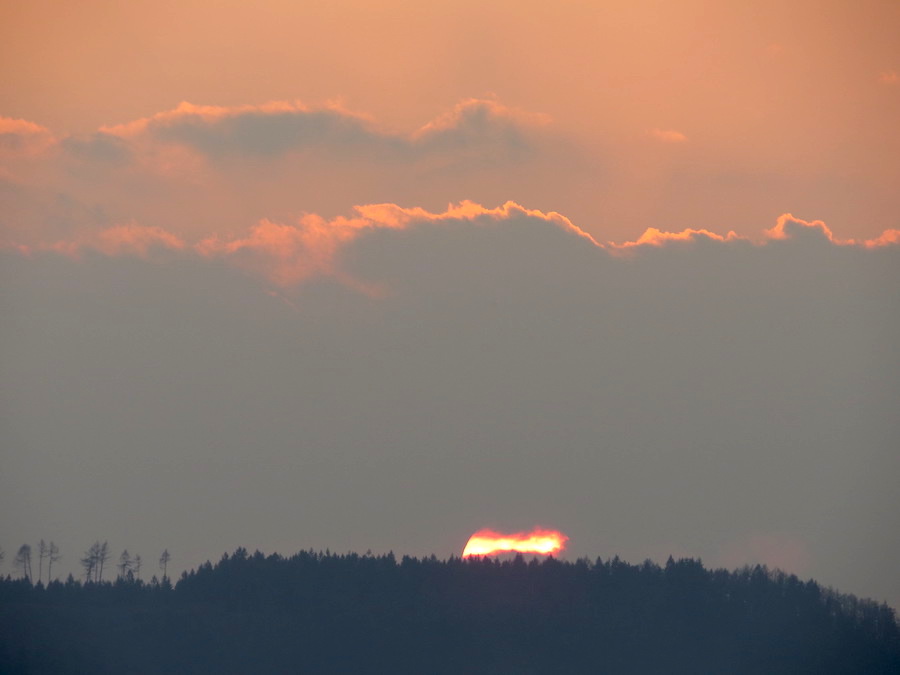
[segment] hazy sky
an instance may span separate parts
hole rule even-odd
[[[478,528],[556,527],[571,536],[569,557],[699,555],[712,566],[762,562],[900,606],[900,422],[900,46],[900,6],[895,2],[384,2],[96,2],[10,2],[0,10],[0,453],[0,545],[8,552],[42,537],[61,544],[66,572],[95,538],[154,560],[166,546],[180,570],[240,546],[288,553],[303,548],[450,555]]]

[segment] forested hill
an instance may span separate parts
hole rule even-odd
[[[563,562],[557,560],[419,559],[303,552],[290,557],[237,552],[184,575],[176,585],[123,579],[110,583],[51,582],[46,588],[24,580],[0,579],[0,673],[745,673],[900,673],[900,632],[890,607],[824,589],[814,582],[757,567],[737,571],[707,570],[696,560],[669,560],[663,568],[650,562],[637,566],[619,560]]]

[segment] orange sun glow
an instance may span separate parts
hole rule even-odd
[[[536,528],[530,532],[503,534],[487,529],[479,530],[470,537],[462,553],[462,557],[479,556],[485,556],[513,552],[543,554],[547,555],[562,552],[569,537],[559,531],[539,529]]]

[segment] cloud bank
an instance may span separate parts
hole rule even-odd
[[[490,197],[535,187],[548,167],[571,172],[573,159],[562,159],[565,142],[550,131],[548,117],[519,110],[488,99],[469,99],[408,134],[384,128],[371,119],[335,104],[313,107],[295,101],[227,107],[181,103],[177,108],[122,124],[103,127],[91,134],[59,136],[29,121],[5,119],[0,122],[0,196],[4,217],[0,224],[0,242],[19,245],[46,244],[48,240],[93,236],[100,228],[131,223],[164,230],[184,239],[215,235],[233,238],[243,235],[249,225],[265,221],[290,223],[308,213],[339,214],[348,212],[354,205],[390,201],[440,208],[450,200]]]
[[[159,228],[189,242],[212,236],[228,241],[246,236],[247,228],[265,222],[292,226],[308,214],[318,214],[330,222],[361,204],[389,203],[419,206],[434,214],[450,203],[502,204],[509,200],[548,212],[564,206],[596,240],[638,241],[642,232],[667,229],[666,221],[684,222],[683,216],[650,217],[660,200],[674,205],[702,184],[712,212],[722,211],[724,221],[733,220],[733,192],[750,181],[781,196],[767,200],[787,208],[796,202],[781,179],[717,170],[714,179],[700,171],[703,151],[681,131],[655,127],[644,134],[661,143],[613,141],[596,147],[575,142],[556,127],[548,116],[515,108],[491,99],[467,99],[416,129],[401,131],[384,127],[370,117],[335,104],[312,106],[296,101],[277,101],[258,105],[214,106],[183,103],[176,108],[83,135],[61,135],[30,121],[0,119],[0,243],[32,246],[93,236],[102,228],[127,225]],[[668,227],[672,232],[718,231],[720,223],[713,222]],[[742,236],[756,236],[740,218],[731,228]],[[678,145],[675,154],[660,145]],[[865,238],[878,241],[881,230]]]
[[[139,551],[170,548],[191,565],[238,543],[285,551],[312,546],[450,554],[478,527],[517,529],[551,521],[572,536],[570,555],[700,555],[710,564],[733,564],[738,557],[755,557],[864,595],[896,600],[900,542],[893,533],[897,491],[900,309],[897,298],[900,247],[891,242],[838,242],[825,225],[785,215],[758,240],[703,231],[653,232],[628,245],[596,241],[563,216],[508,204],[495,209],[466,202],[440,213],[388,204],[362,207],[343,219],[309,215],[290,224],[264,220],[240,236],[187,238],[136,224],[113,226],[63,246],[3,251],[3,348],[0,442],[9,449],[0,486],[3,531],[15,541],[44,535],[64,544],[72,557],[98,536]]]
[[[77,257],[87,250],[113,255],[134,255],[145,258],[167,255],[174,251],[190,255],[221,260],[254,273],[283,288],[295,287],[314,277],[332,277],[363,288],[366,281],[352,279],[338,261],[357,238],[381,230],[408,231],[439,228],[450,230],[509,230],[510,239],[539,235],[551,237],[550,231],[559,231],[578,240],[588,249],[593,249],[598,261],[607,256],[633,255],[643,249],[676,246],[765,247],[800,240],[811,246],[823,244],[840,247],[875,248],[896,245],[900,240],[900,231],[890,229],[875,239],[860,241],[838,239],[822,221],[808,222],[786,213],[779,217],[774,227],[765,230],[757,241],[737,235],[733,230],[724,235],[705,230],[688,229],[680,232],[666,232],[652,227],[635,241],[601,243],[558,212],[546,213],[509,202],[500,207],[490,208],[471,202],[463,202],[440,213],[432,213],[420,208],[408,208],[393,204],[374,204],[355,207],[353,216],[328,219],[316,214],[306,214],[292,225],[263,219],[243,234],[227,238],[215,235],[189,241],[158,227],[147,227],[132,223],[104,228],[69,241],[61,240],[32,246],[17,244],[11,247],[23,252],[53,250]]]

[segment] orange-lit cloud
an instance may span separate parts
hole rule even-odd
[[[851,239],[838,239],[824,222],[819,220],[807,221],[796,217],[787,212],[778,217],[776,225],[771,228],[763,230],[763,239],[755,245],[764,245],[768,242],[775,242],[807,237],[824,240],[831,244],[839,246],[861,246],[865,248],[874,248],[900,244],[900,230],[887,229],[878,237],[862,241]],[[752,238],[739,235],[732,230],[723,235],[706,229],[696,229],[690,228],[675,232],[664,231],[656,228],[648,228],[637,240],[618,243],[608,243],[608,249],[613,253],[626,252],[648,246],[661,247],[672,244],[703,242],[720,243],[755,243]]]
[[[345,213],[355,204],[385,201],[436,207],[466,198],[493,205],[508,199],[566,213],[598,237],[633,239],[649,227],[727,227],[746,235],[783,210],[812,214],[832,224],[840,236],[869,239],[895,224],[900,156],[895,150],[900,134],[893,101],[860,105],[875,87],[895,94],[900,71],[895,45],[899,19],[890,0],[847,6],[822,15],[810,0],[767,6],[735,2],[713,13],[697,3],[575,3],[547,12],[541,2],[524,4],[428,3],[379,12],[360,0],[330,4],[326,13],[309,3],[265,2],[253,11],[239,3],[218,3],[216,11],[195,0],[159,15],[146,0],[109,12],[97,2],[64,19],[67,31],[47,30],[60,16],[35,3],[20,3],[9,17],[3,114],[39,122],[59,136],[78,135],[73,151],[108,162],[131,154],[135,166],[153,168],[156,175],[187,177],[195,160],[203,170],[241,173],[220,189],[229,190],[267,163],[297,156],[353,166],[341,202],[339,180],[321,181],[322,167],[309,163],[280,173],[284,184],[315,185],[318,203],[305,192],[288,208],[258,208],[245,223],[312,210],[326,214]],[[479,181],[425,185],[421,169],[491,168],[502,161],[517,166],[524,158],[535,162],[530,176],[478,175]],[[819,103],[814,119],[785,113],[786,94]],[[150,220],[135,209],[114,216],[166,227],[172,223]],[[388,189],[372,186],[372,163],[379,161]],[[244,181],[248,201],[267,176]],[[568,172],[560,171],[559,156],[571,157],[581,151]],[[419,163],[405,174],[389,163]],[[346,107],[326,101],[335,96],[347,101]],[[108,138],[90,138],[100,129]]]
[[[53,250],[76,256],[84,250],[97,251],[109,256],[130,255],[146,257],[156,250],[189,250],[205,258],[218,258],[264,277],[280,286],[294,286],[314,276],[333,276],[355,285],[334,263],[338,252],[363,232],[381,229],[399,230],[433,224],[451,227],[467,224],[476,227],[490,223],[501,223],[529,219],[577,236],[594,247],[600,244],[560,214],[524,208],[513,201],[492,209],[470,202],[462,202],[438,214],[417,207],[406,208],[393,204],[375,204],[355,207],[356,216],[326,219],[316,214],[307,214],[291,225],[264,219],[255,224],[245,236],[230,237],[212,236],[189,243],[177,235],[162,228],[143,226],[133,223],[104,228],[72,240],[59,240],[31,246],[12,241],[5,242],[8,247],[39,250]]]
[[[28,120],[0,117],[0,156],[31,155],[39,153],[53,144],[55,140],[51,130]]]
[[[302,114],[310,112],[310,108],[299,102],[274,101],[256,105],[223,106],[207,105],[197,105],[183,100],[176,108],[121,124],[102,126],[99,131],[120,136],[135,136],[156,129],[163,129],[181,123],[192,124],[205,123],[209,124],[222,119],[239,118],[245,115],[274,116],[286,114]]]
[[[358,115],[333,105],[313,108],[298,102],[275,101],[259,105],[223,106],[206,106],[183,102],[174,109],[119,125],[100,128],[100,132],[119,137],[135,139],[150,137],[158,142],[183,144],[209,155],[237,154],[268,155],[284,153],[293,149],[325,145],[357,144],[371,142],[380,136],[362,115]]]
[[[132,159],[133,150],[126,140],[114,134],[102,131],[86,136],[73,136],[64,138],[61,143],[63,148],[75,159],[120,164],[124,163]]]
[[[530,112],[506,106],[495,100],[470,98],[460,102],[455,105],[453,109],[421,127],[414,136],[418,138],[469,125],[480,127],[491,123],[495,120],[507,120],[517,122],[524,126],[535,126],[547,124],[551,122],[550,116],[545,114]]]
[[[436,222],[462,220],[469,221],[484,219],[495,222],[511,220],[524,217],[542,220],[562,230],[578,236],[595,245],[600,246],[593,237],[572,223],[568,218],[556,212],[544,212],[534,209],[528,209],[510,200],[498,208],[489,208],[470,201],[464,201],[456,205],[450,204],[443,213],[430,213],[424,209],[416,207],[406,208],[393,204],[380,204],[354,207],[356,211],[374,223],[379,223],[392,228],[402,228],[416,222]]]
[[[897,245],[900,244],[900,229],[891,229],[885,231],[882,235],[876,238],[867,240],[863,244],[868,248],[875,248],[885,246]]]
[[[530,210],[512,202],[493,209],[469,202],[449,206],[443,213],[432,213],[420,208],[404,208],[394,204],[378,204],[355,207],[357,217],[327,220],[315,214],[308,214],[293,225],[280,224],[265,220],[253,227],[248,237],[226,240],[213,237],[199,242],[194,248],[204,256],[225,258],[240,266],[262,274],[278,285],[291,286],[315,275],[331,275],[349,281],[335,265],[334,260],[339,250],[366,230],[412,228],[428,223],[442,224],[467,223],[477,226],[481,222],[511,221],[520,218],[531,218],[583,238],[596,246],[595,241],[560,214]]]
[[[412,135],[412,142],[422,150],[452,152],[498,159],[521,156],[532,150],[533,144],[530,136],[533,129],[550,123],[550,117],[544,114],[532,113],[507,107],[494,100],[470,99],[458,104],[449,112],[426,124]]]
[[[109,255],[131,254],[141,256],[145,256],[154,248],[181,250],[185,248],[185,242],[178,237],[158,227],[142,227],[135,224],[126,224],[112,227],[102,231],[98,237],[98,249]]]
[[[599,185],[591,207],[585,202],[604,166],[571,160],[573,151],[559,131],[546,130],[549,116],[503,105],[493,99],[466,99],[412,132],[395,131],[335,102],[314,106],[295,101],[276,101],[255,105],[209,106],[189,103],[123,124],[104,126],[94,133],[56,136],[44,126],[24,120],[0,119],[0,155],[6,155],[0,174],[14,184],[12,202],[0,227],[21,234],[55,232],[57,236],[78,239],[93,213],[96,227],[124,221],[159,227],[186,239],[201,240],[213,234],[238,239],[250,224],[264,221],[292,224],[303,213],[346,213],[357,203],[425,204],[432,212],[447,199],[497,203],[507,200],[569,209],[571,195],[578,194],[583,203],[564,212],[578,215],[581,229],[636,245],[719,236],[708,225],[683,229],[684,213],[666,220],[679,225],[673,232],[665,232],[644,209],[643,190],[630,193],[631,208],[613,218],[602,216],[611,200],[622,202],[627,193],[611,195]],[[694,143],[679,131],[662,127],[647,129],[646,136],[667,144]],[[859,241],[880,241],[881,233],[868,221],[865,232],[857,227]],[[721,218],[743,236],[752,236],[745,222],[735,222],[733,213]],[[710,222],[699,202],[696,223]],[[767,236],[787,239],[782,227],[773,228]],[[650,171],[638,157],[634,165],[638,175]],[[62,212],[75,208],[84,215],[75,220]],[[841,239],[829,234],[833,243],[850,244],[856,239]],[[653,182],[656,178],[636,175],[626,179]],[[43,195],[25,203],[24,193]],[[37,241],[16,241],[20,244],[39,245]],[[646,203],[661,202],[659,195]]]
[[[763,231],[766,237],[773,240],[782,240],[796,238],[804,236],[814,236],[818,238],[823,238],[834,244],[854,244],[853,240],[838,240],[828,226],[820,220],[806,221],[795,217],[788,212],[778,217],[775,227]]]
[[[155,251],[178,251],[186,249],[186,243],[177,236],[158,227],[147,227],[132,223],[109,227],[99,231],[95,235],[83,238],[77,241],[59,241],[45,247],[77,258],[83,251],[90,250],[97,251],[108,256],[132,256],[147,258]]]
[[[249,237],[225,240],[213,237],[199,242],[195,248],[202,255],[209,257],[222,257],[239,266],[267,277],[274,283],[283,286],[293,286],[312,276],[334,274],[332,260],[338,248],[355,237],[358,230],[372,226],[370,222],[362,218],[352,219],[339,218],[329,222],[317,215],[307,215],[296,225],[286,225],[263,220],[252,228]]]
[[[713,245],[740,244],[759,247],[810,236],[836,246],[853,246],[869,249],[900,244],[900,230],[887,230],[879,237],[859,242],[837,239],[822,221],[805,221],[786,213],[779,217],[774,227],[764,231],[764,238],[756,243],[731,231],[724,235],[703,229],[687,229],[675,233],[650,228],[635,241],[601,244],[561,214],[526,208],[511,201],[493,209],[466,200],[436,214],[420,207],[403,207],[390,203],[356,206],[354,216],[328,219],[316,214],[306,214],[293,223],[281,223],[267,219],[259,220],[245,235],[200,237],[192,242],[158,226],[144,226],[133,222],[99,229],[69,240],[55,240],[35,245],[13,239],[4,242],[5,247],[21,250],[53,250],[75,256],[88,249],[111,256],[128,255],[148,258],[156,252],[173,251],[189,252],[207,259],[220,259],[282,287],[296,286],[313,277],[331,277],[360,290],[371,292],[372,286],[347,274],[338,261],[342,250],[364,233],[380,230],[412,230],[430,225],[451,228],[497,226],[509,226],[509,236],[515,239],[517,229],[527,223],[572,235],[594,250],[615,256],[638,254],[642,249],[707,243]]]
[[[495,100],[468,99],[416,130],[404,132],[381,127],[365,116],[334,102],[312,107],[296,101],[277,101],[258,105],[204,106],[189,103],[123,124],[103,126],[94,133],[54,136],[43,126],[23,120],[3,119],[0,176],[11,184],[7,193],[0,193],[6,217],[0,223],[0,238],[35,247],[44,246],[51,238],[84,241],[97,229],[114,223],[131,222],[161,228],[183,238],[197,241],[215,235],[227,240],[241,238],[251,224],[264,221],[292,224],[304,213],[345,213],[356,204],[371,204],[389,200],[398,203],[435,205],[479,196],[498,203],[523,191],[515,175],[499,178],[493,173],[501,166],[528,172],[529,180],[539,180],[541,162],[558,151],[539,128],[547,124],[548,117],[508,107]]]
[[[483,529],[471,535],[462,553],[462,557],[478,556],[487,556],[512,552],[542,554],[546,555],[559,553],[563,551],[568,540],[568,536],[559,531],[537,528],[532,531],[506,534],[487,529]]]
[[[648,131],[648,134],[657,140],[667,143],[682,143],[687,141],[687,136],[679,131],[654,128]]]
[[[297,101],[274,101],[259,105],[223,106],[206,106],[183,102],[174,109],[119,125],[102,127],[99,134],[128,140],[187,146],[210,157],[241,156],[271,156],[317,148],[327,148],[329,152],[340,154],[374,152],[384,158],[401,158],[450,151],[495,155],[500,147],[505,155],[516,155],[531,147],[528,129],[548,124],[549,116],[509,108],[493,100],[469,99],[408,135],[391,132],[378,128],[369,117],[333,103],[313,108]]]
[[[690,242],[701,240],[707,240],[717,242],[725,242],[743,239],[731,230],[725,236],[703,229],[688,229],[678,232],[670,232],[662,231],[656,228],[648,228],[636,241],[619,244],[612,244],[614,248],[626,250],[630,248],[650,245],[657,247],[671,243]]]

